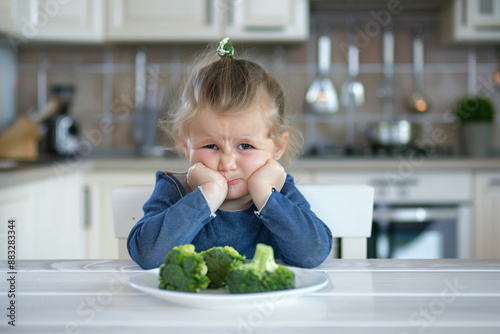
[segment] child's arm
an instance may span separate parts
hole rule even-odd
[[[164,262],[165,256],[174,246],[191,243],[200,230],[215,216],[212,211],[200,188],[197,188],[190,193],[181,197],[177,185],[160,171],[157,175],[156,185],[151,198],[143,205],[144,217],[132,228],[127,241],[127,247],[132,259],[144,269],[149,269],[157,267]]]
[[[280,191],[285,183],[287,175],[282,165],[270,158],[266,163],[252,174],[247,181],[249,193],[250,193],[253,202],[259,211],[263,207],[274,188],[278,191]]]
[[[256,214],[270,231],[277,245],[277,252],[282,260],[287,264],[301,267],[312,268],[317,266],[323,262],[330,253],[332,246],[332,237],[331,232],[327,226],[310,210],[310,205],[294,185],[292,176],[288,175],[285,183],[280,193],[276,190],[272,192],[263,208],[260,209]]]

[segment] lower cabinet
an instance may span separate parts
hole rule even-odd
[[[155,186],[155,174],[149,169],[137,169],[122,171],[93,169],[72,172],[60,177],[54,176],[0,188],[0,243],[3,248],[0,252],[0,259],[7,259],[8,255],[5,245],[8,245],[9,219],[15,219],[15,250],[17,259],[109,259],[118,258],[118,241],[114,235],[111,193],[114,188],[129,185]],[[474,181],[467,183],[472,185],[467,192],[472,200],[472,257],[477,258],[500,258],[500,244],[497,239],[500,234],[500,172],[477,172],[469,174]],[[297,184],[332,183],[366,183],[371,184],[379,179],[364,173],[324,171],[292,168],[291,172]],[[463,182],[457,175],[441,175],[432,182],[440,188],[456,190],[449,193],[450,199],[465,191],[467,182]],[[396,196],[420,197],[419,189],[424,188],[423,175],[419,175],[419,179],[404,186],[404,194],[399,192],[393,194],[390,186],[384,188],[378,183],[372,184],[387,191],[376,195],[387,199]],[[444,184],[443,182],[453,176],[454,184]],[[404,185],[398,184],[398,189]]]
[[[97,259],[114,259],[118,258],[118,241],[114,235],[111,193],[114,188],[122,186],[139,185],[154,186],[155,182],[155,174],[150,171],[138,172],[130,171],[126,172],[104,171],[91,171],[86,178],[86,249],[86,258]]]
[[[500,172],[481,172],[476,174],[475,182],[474,211],[474,223],[475,231],[474,235],[475,243],[474,252],[476,258],[500,258],[500,245],[499,241],[500,229]]]
[[[15,246],[15,259],[79,259],[85,257],[85,240],[83,220],[83,187],[84,175],[78,171],[62,177],[51,177],[14,186],[0,189],[0,243],[2,247],[0,254],[0,259],[7,259],[7,247],[2,246],[8,244],[8,240],[11,240],[10,244]],[[9,220],[14,220],[15,229],[9,228]],[[15,235],[15,243],[13,238],[8,238],[8,235]]]
[[[428,173],[424,175],[415,175],[415,180],[405,185],[400,184],[385,187],[377,182],[379,173],[367,173],[320,171],[312,172],[293,168],[291,172],[297,184],[331,183],[346,184],[370,184],[380,191],[375,193],[378,199],[410,198],[417,199],[422,199],[421,191],[425,191],[428,199],[430,188],[425,181],[430,181],[437,187],[441,189],[456,189],[449,193],[448,200],[465,201],[465,196],[472,201],[472,232],[471,241],[473,258],[500,258],[500,245],[497,241],[500,230],[500,173]],[[111,196],[112,188],[128,185],[138,185],[155,186],[155,174],[148,170],[119,172],[111,171],[91,171],[86,175],[85,242],[85,257],[95,259],[118,258],[118,241],[114,235],[114,231]],[[23,210],[23,201],[27,203],[37,198],[28,193],[19,193],[16,200],[10,204],[10,212],[19,212],[18,216],[26,220],[30,220],[34,214]],[[384,189],[383,193],[379,188]]]

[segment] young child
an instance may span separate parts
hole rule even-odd
[[[284,94],[278,82],[266,71],[254,62],[235,58],[232,46],[226,37],[220,44],[215,57],[208,55],[191,76],[182,95],[180,106],[163,124],[168,126],[167,132],[172,134],[178,146],[188,158],[191,166],[184,175],[157,171],[155,188],[151,198],[143,205],[144,217],[132,228],[127,242],[128,250],[133,260],[145,269],[154,268],[162,264],[166,255],[173,247],[183,244],[194,244],[198,252],[216,246],[231,246],[248,258],[252,258],[257,243],[263,243],[273,247],[276,258],[290,265],[309,268],[315,267],[322,263],[329,254],[332,246],[331,230],[310,210],[310,205],[296,188],[292,176],[288,175],[278,160],[288,152],[288,160],[297,150],[297,141],[290,136],[293,132],[286,124]]]

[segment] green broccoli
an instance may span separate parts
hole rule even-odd
[[[245,293],[260,292],[280,290],[291,289],[295,288],[295,275],[291,270],[283,266],[279,265],[275,262],[273,248],[263,244],[257,244],[256,250],[253,258],[251,262],[247,264],[242,264],[238,266],[234,266],[230,271],[226,283],[231,293]]]
[[[227,246],[222,247],[213,247],[200,253],[203,257],[208,267],[208,271],[207,276],[211,279],[208,288],[215,289],[223,287],[226,285],[226,281],[230,268],[245,263],[246,258],[238,253],[233,247]]]
[[[195,252],[195,245],[189,244],[175,247],[165,256],[165,263],[160,266],[159,274],[160,288],[164,289],[189,292],[198,292],[202,289],[205,289],[211,281],[207,275],[208,268],[202,256]]]

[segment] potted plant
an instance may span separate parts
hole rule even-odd
[[[490,147],[490,141],[492,124],[494,120],[495,112],[493,102],[488,97],[477,95],[468,95],[461,99],[456,106],[456,115],[460,121],[461,137],[463,150],[465,154],[469,156],[482,157],[489,155]]]

